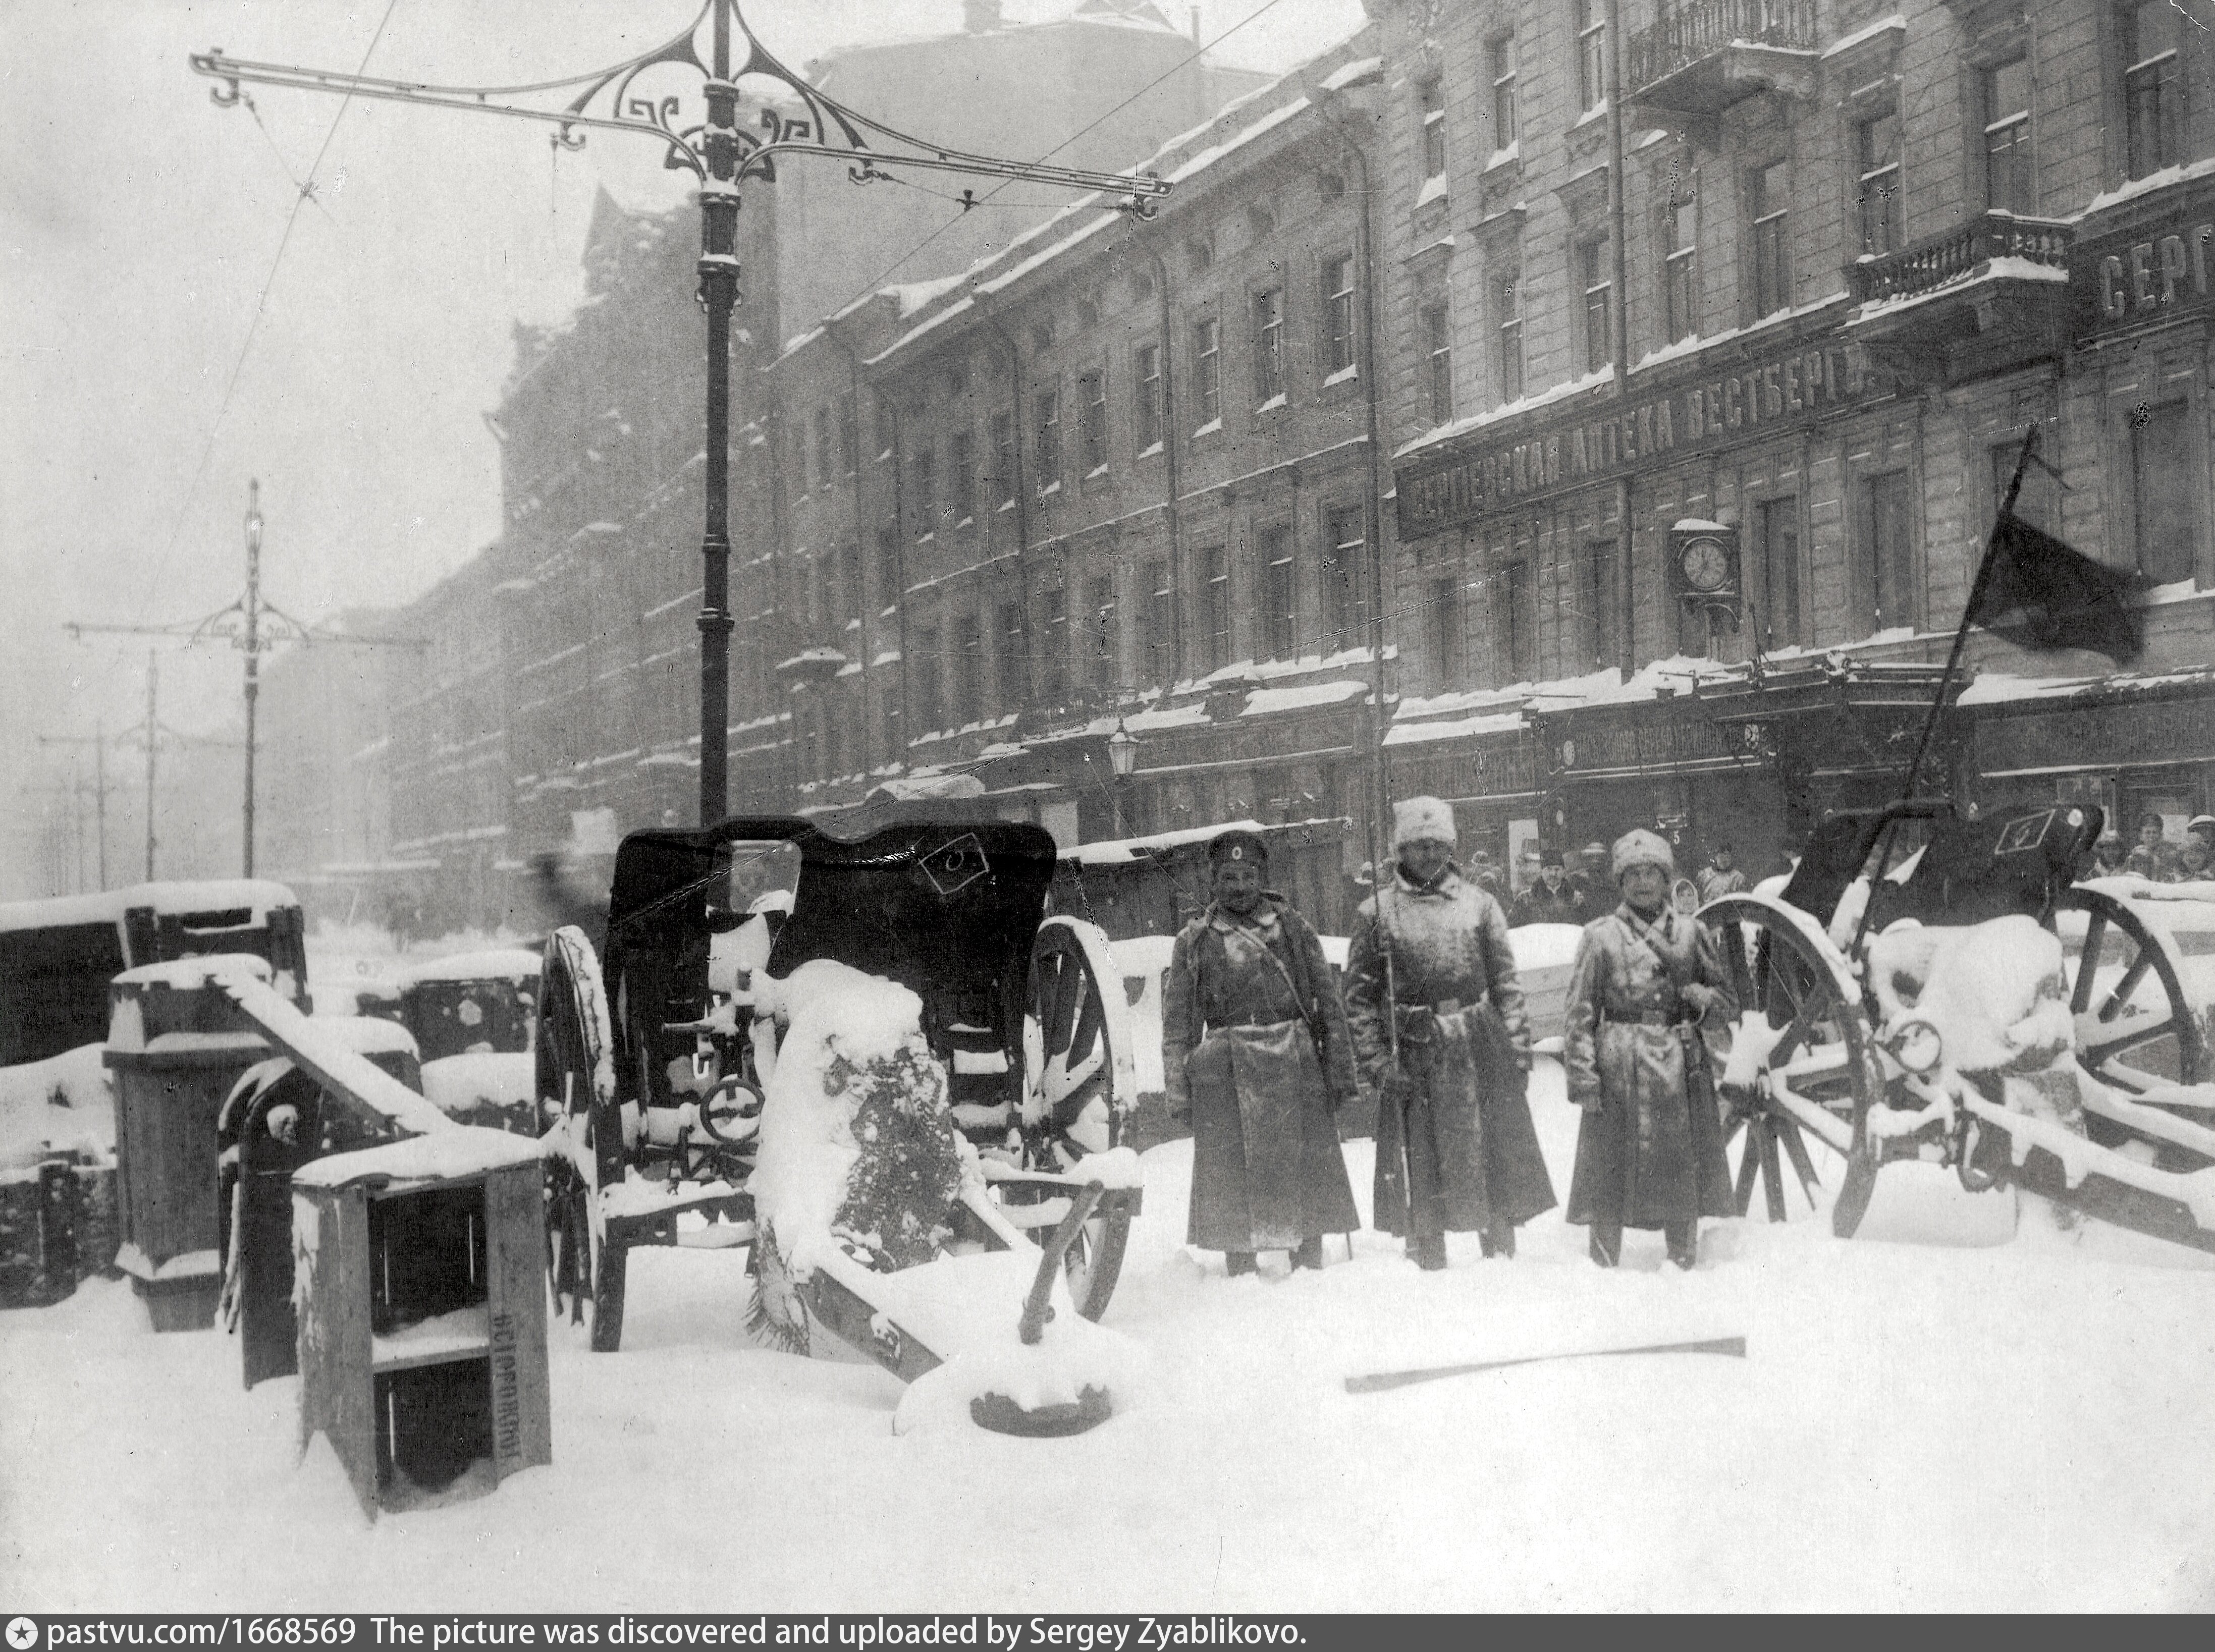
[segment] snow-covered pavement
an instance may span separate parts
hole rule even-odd
[[[1945,1236],[1952,1244],[1832,1240],[1824,1220],[1711,1223],[1697,1274],[1663,1270],[1658,1235],[1631,1235],[1623,1270],[1601,1275],[1556,1215],[1531,1224],[1515,1263],[1485,1263],[1457,1239],[1449,1273],[1422,1276],[1368,1232],[1322,1274],[1233,1280],[1181,1246],[1190,1144],[1147,1153],[1147,1203],[1108,1321],[1151,1350],[1152,1376],[1106,1426],[1071,1441],[1016,1441],[959,1425],[894,1436],[895,1381],[859,1361],[807,1360],[751,1345],[741,1324],[746,1285],[735,1252],[635,1252],[624,1351],[599,1356],[557,1325],[552,1368],[555,1461],[481,1499],[365,1522],[325,1446],[296,1462],[297,1380],[239,1389],[237,1344],[216,1332],[153,1337],[127,1285],[95,1280],[56,1308],[0,1314],[0,1575],[15,1609],[1326,1611],[1590,1607],[2025,1609],[2215,1607],[2215,1259],[2103,1229],[2064,1235],[2028,1204],[2011,1239],[2006,1196],[1972,1202],[1919,1166],[1888,1170],[1865,1230]],[[1731,1334],[1746,1337],[1749,1355],[1553,1361],[1360,1397],[1343,1392],[1348,1374]],[[1565,1192],[1575,1119],[1547,1062],[1534,1107],[1558,1190]],[[1347,1147],[1365,1211],[1371,1153]]]

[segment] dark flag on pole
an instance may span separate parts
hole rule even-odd
[[[2118,665],[2129,664],[2143,650],[2143,613],[2130,602],[2144,584],[2138,574],[2107,566],[2004,510],[1995,524],[1963,623],[1981,626],[2028,650],[2087,649],[2106,655]]]

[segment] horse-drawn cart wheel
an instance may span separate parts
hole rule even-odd
[[[2083,914],[2082,919],[2056,915],[2065,944],[2065,964],[2078,1063],[2101,1083],[2132,1094],[2163,1083],[2198,1084],[2206,1074],[2206,1053],[2175,962],[2130,903],[2101,889],[2078,885],[2067,890],[2056,902],[2060,915]]]
[[[582,1322],[589,1305],[592,1348],[612,1352],[620,1347],[628,1254],[620,1244],[609,1244],[598,1191],[623,1178],[622,1118],[613,1084],[611,1036],[605,994],[597,957],[581,930],[566,926],[550,937],[545,951],[537,1009],[537,1088],[550,1151],[546,1159],[545,1186],[549,1280],[557,1318],[565,1306],[572,1321]]]
[[[1844,1162],[1844,1177],[1832,1207],[1833,1232],[1850,1238],[1866,1211],[1881,1156],[1867,1133],[1867,1112],[1883,1093],[1874,1038],[1852,977],[1819,927],[1798,910],[1755,896],[1729,896],[1703,908],[1701,920],[1716,927],[1740,1008],[1733,1042],[1752,1040],[1752,1048],[1734,1048],[1726,1092],[1733,1110],[1730,1133],[1743,1139],[1734,1183],[1739,1209],[1747,1210],[1756,1179],[1763,1181],[1771,1221],[1786,1218],[1780,1156],[1789,1160],[1812,1208],[1818,1177],[1806,1143],[1811,1135]]]
[[[1027,1135],[1040,1144],[1038,1168],[1081,1175],[1083,1157],[1120,1146],[1137,1098],[1127,1006],[1104,933],[1090,922],[1055,915],[1040,926],[1032,949],[1023,1018],[1023,1117]],[[1065,1270],[1072,1300],[1084,1318],[1098,1320],[1113,1294],[1127,1241],[1131,1218],[1126,1204],[1114,1200],[1086,1221],[1065,1256]]]

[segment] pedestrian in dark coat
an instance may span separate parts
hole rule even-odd
[[[1455,829],[1450,807],[1433,797],[1402,802],[1396,809],[1394,848],[1399,860],[1390,879],[1356,914],[1347,970],[1347,1014],[1364,1072],[1379,1092],[1373,1220],[1379,1229],[1408,1237],[1409,1254],[1427,1270],[1446,1266],[1445,1232],[1477,1231],[1486,1256],[1513,1256],[1515,1227],[1556,1203],[1527,1106],[1530,1036],[1505,917],[1496,899],[1460,877],[1451,860]]]
[[[1361,1095],[1342,1000],[1315,930],[1282,896],[1264,889],[1267,847],[1258,835],[1236,829],[1219,835],[1210,846],[1214,900],[1175,940],[1164,999],[1163,1041],[1165,1088],[1172,1117],[1192,1123],[1194,1147],[1187,1244],[1224,1252],[1230,1274],[1254,1272],[1259,1251],[1286,1249],[1293,1267],[1322,1267],[1322,1235],[1350,1233],[1359,1226],[1333,1115]]]
[[[1550,847],[1541,853],[1539,877],[1516,900],[1510,914],[1510,927],[1519,927],[1536,923],[1581,924],[1586,921],[1577,896],[1566,881],[1563,852]]]
[[[1654,833],[1633,830],[1615,845],[1612,861],[1624,899],[1615,912],[1586,926],[1574,968],[1566,1010],[1565,1057],[1570,1100],[1583,1110],[1567,1221],[1590,1227],[1589,1254],[1603,1268],[1617,1265],[1623,1227],[1663,1230],[1670,1259],[1684,1269],[1696,1265],[1699,1218],[1735,1215],[1719,1111],[1698,1025],[1706,1019],[1726,1024],[1737,1015],[1730,980],[1712,931],[1668,908],[1674,863],[1668,845]]]

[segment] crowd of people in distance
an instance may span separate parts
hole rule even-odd
[[[1212,902],[1175,937],[1163,1002],[1163,1076],[1172,1116],[1192,1129],[1194,1147],[1187,1243],[1225,1253],[1228,1274],[1255,1272],[1261,1251],[1288,1251],[1292,1269],[1323,1266],[1323,1237],[1359,1225],[1334,1114],[1356,1101],[1377,1101],[1373,1218],[1421,1269],[1445,1268],[1447,1232],[1476,1233],[1484,1257],[1512,1258],[1518,1227],[1557,1203],[1527,1104],[1532,1044],[1496,873],[1482,849],[1459,865],[1452,809],[1438,798],[1413,798],[1395,805],[1390,865],[1356,913],[1341,989],[1307,920],[1267,884],[1267,845],[1257,834],[1233,828],[1209,845]],[[1610,847],[1587,844],[1572,872],[1561,852],[1541,850],[1537,878],[1514,902],[1514,923],[1568,922],[1584,928],[1568,994],[1563,1056],[1570,1098],[1582,1111],[1566,1219],[1589,1230],[1588,1255],[1601,1267],[1618,1264],[1626,1229],[1659,1230],[1676,1266],[1697,1265],[1699,1220],[1734,1211],[1703,1023],[1727,1024],[1736,1013],[1731,986],[1709,932],[1672,902],[1678,880],[1672,847],[1654,831],[1631,830]],[[1721,894],[1745,886],[1727,845],[1719,845],[1699,884]]]
[[[2105,832],[2095,847],[2093,876],[2137,876],[2157,883],[2169,884],[2215,880],[2215,815],[2202,814],[2189,819],[2181,841],[2169,838],[2166,819],[2162,814],[2148,811],[2138,821],[2134,839],[2126,845],[2119,833]]]

